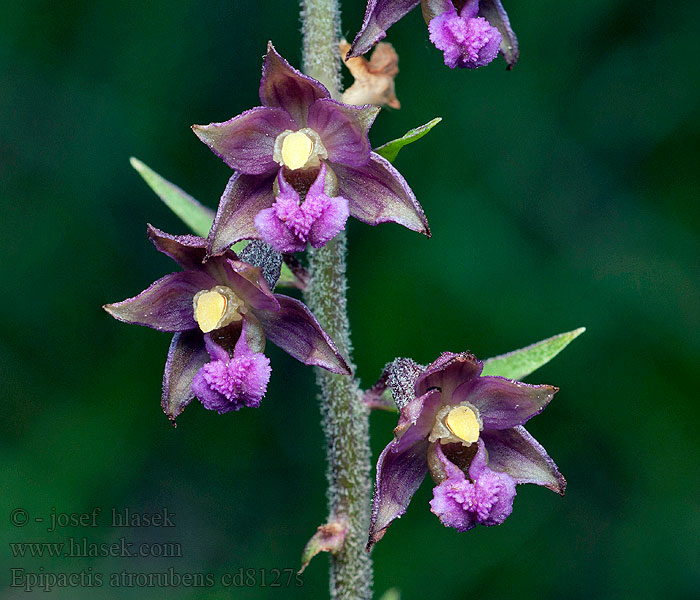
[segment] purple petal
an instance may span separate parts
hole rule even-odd
[[[491,468],[502,471],[508,474],[518,483],[532,483],[546,487],[564,496],[566,481],[546,451],[527,431],[524,427],[519,426],[511,429],[483,431],[481,436],[488,452],[488,463]]]
[[[468,0],[464,5],[460,11],[460,16],[467,18],[472,18],[476,17],[479,9],[480,0]]]
[[[204,368],[208,366],[211,371],[221,365],[220,361],[206,362],[197,372],[192,379],[191,388],[194,395],[202,404],[206,409],[216,411],[221,414],[242,408],[244,405],[230,402],[226,396],[211,387],[205,378],[206,372]]]
[[[305,213],[310,217],[311,225],[308,232],[308,239],[311,245],[316,248],[321,247],[343,230],[349,215],[349,205],[346,199],[339,196],[332,197],[325,194],[326,172],[326,165],[322,163],[318,176],[308,191],[302,207]]]
[[[486,526],[498,525],[504,522],[506,518],[512,514],[514,498],[516,494],[516,482],[509,475],[488,470],[479,477],[474,483],[475,487],[476,509],[479,524]]]
[[[472,480],[476,480],[484,472],[489,469],[487,462],[487,455],[485,445],[481,438],[477,442],[477,451],[471,462],[468,469],[469,475]]]
[[[199,271],[183,271],[166,275],[155,282],[138,296],[116,303],[106,305],[102,307],[115,318],[124,322],[147,326],[161,331],[176,332],[197,328],[193,312],[193,297],[198,292],[215,286],[217,282],[207,274]]]
[[[247,307],[265,311],[275,311],[279,310],[279,304],[275,297],[270,290],[260,268],[238,260],[224,259],[226,272],[227,283],[237,296],[245,301]]]
[[[325,163],[321,163],[319,172],[315,179],[309,188],[307,195],[312,197],[324,196],[326,191],[326,180],[327,168]],[[284,185],[290,187],[288,188],[293,189],[291,185],[284,180]],[[282,190],[282,182],[279,183]],[[280,179],[285,180],[282,177]]]
[[[390,524],[405,513],[412,497],[418,489],[428,470],[427,457],[429,443],[426,439],[412,440],[403,439],[389,443],[378,458],[369,537],[367,548],[368,550],[378,541],[382,538]]]
[[[225,122],[206,125],[193,125],[192,128],[196,135],[217,155],[228,165],[235,170],[250,175],[257,175],[273,173],[280,167],[273,159],[274,146],[276,137],[283,131],[297,128],[296,124],[286,111],[280,108],[256,107],[241,114]]]
[[[214,360],[225,361],[229,359],[229,354],[227,350],[214,340],[211,334],[207,332],[204,336],[205,347],[211,359]],[[242,331],[243,322],[241,322],[241,333]]]
[[[359,167],[355,167],[334,163],[330,165],[338,179],[338,194],[348,200],[352,216],[371,225],[386,222],[395,222],[415,231],[430,235],[428,224],[422,209],[409,186],[397,170],[384,158],[372,151],[369,164]]]
[[[342,197],[329,197],[329,202],[319,218],[313,224],[310,229],[308,238],[309,242],[315,249],[323,246],[345,228],[345,225],[349,216],[349,205],[347,200]]]
[[[478,378],[483,368],[483,363],[473,355],[467,352],[458,354],[446,352],[430,365],[425,370],[416,380],[415,387],[417,395],[425,393],[429,388],[438,388],[442,391],[443,403],[453,403],[452,396],[454,390],[465,382]]]
[[[310,106],[308,116],[308,126],[318,133],[328,154],[329,161],[352,166],[361,166],[366,164],[369,160],[371,148],[368,136],[368,131],[380,109],[374,106],[354,106],[343,104],[331,99],[319,99]]]
[[[469,476],[475,483],[474,508],[480,524],[488,526],[501,524],[512,512],[515,493],[516,480],[506,473],[493,471],[486,463],[486,454],[485,443],[480,439],[478,443],[478,450],[469,469]]]
[[[435,416],[441,405],[441,395],[439,390],[431,389],[424,394],[408,402],[400,411],[400,417],[394,433],[397,438],[402,438],[408,436],[408,439],[412,439],[427,438],[433,428],[435,421]]]
[[[245,326],[246,338],[246,342],[252,351],[263,353],[265,348],[266,342],[265,333],[258,319],[249,311],[245,316],[243,320]]]
[[[227,259],[238,260],[236,254],[230,250],[225,251],[223,255],[214,257],[205,261],[207,240],[203,238],[191,235],[175,236],[166,233],[148,224],[148,236],[159,251],[167,255],[175,261],[186,270],[199,271],[207,273],[221,285],[228,285]]]
[[[308,308],[301,302],[293,298],[279,294],[275,294],[275,298],[279,301],[280,310],[276,312],[259,310],[253,311],[265,331],[266,337],[286,352],[304,364],[320,366],[335,373],[346,374],[352,374],[350,369],[330,337],[326,334]]]
[[[207,334],[205,339],[210,339],[211,341],[207,343],[207,349],[210,355],[213,360],[225,360],[228,356],[232,355],[241,336],[243,327],[245,325],[246,342],[253,352],[264,352],[265,348],[265,338],[262,328],[251,311],[246,311],[241,321],[234,322],[222,328],[213,331]],[[217,353],[213,349],[218,349]]]
[[[271,246],[276,251],[282,253],[287,253],[300,252],[306,250],[306,242],[299,239],[285,224],[276,214],[274,204],[273,207],[262,210],[256,215],[254,223],[256,228],[260,235],[261,239]]]
[[[462,473],[462,480],[448,479],[433,489],[433,499],[429,502],[432,513],[436,515],[444,526],[453,528],[460,532],[465,532],[473,528],[477,522],[476,512],[465,510],[462,500],[473,495],[473,484],[467,481]]]
[[[175,334],[170,345],[163,378],[162,407],[166,415],[173,421],[194,398],[194,394],[191,389],[191,384],[194,376],[209,358],[205,348],[202,334],[198,329]]]
[[[559,388],[547,385],[532,385],[496,376],[482,376],[475,380],[467,382],[455,391],[452,399],[456,403],[466,400],[473,404],[479,411],[483,424],[484,430],[493,429],[508,429],[523,424],[531,418],[542,411],[551,400]]]
[[[481,0],[479,4],[479,16],[484,18],[501,33],[502,39],[500,45],[500,49],[508,65],[508,69],[512,68],[519,58],[519,49],[517,37],[511,27],[508,16],[502,5],[500,0]]]
[[[369,0],[361,29],[355,38],[347,58],[362,55],[372,48],[374,44],[386,36],[386,30],[419,4],[421,0]]]
[[[294,68],[283,58],[276,51],[272,44],[268,42],[268,48],[263,67],[263,72],[259,90],[261,103],[267,107],[281,107],[295,120],[299,127],[305,127],[307,123],[307,117],[309,106],[316,100],[320,98],[330,98],[330,93],[322,84]]]
[[[271,208],[259,212],[255,219],[255,225],[263,241],[269,244],[277,251],[283,253],[288,253],[305,250],[307,237],[311,222],[301,206],[301,200],[299,194],[285,178],[281,169],[277,177],[279,192]]]
[[[149,224],[147,226],[147,234],[149,238],[155,246],[157,250],[165,254],[175,261],[185,270],[202,270],[202,265],[206,252],[206,239],[192,235],[173,236]]]
[[[233,243],[245,239],[259,239],[260,235],[256,229],[254,223],[255,216],[262,210],[271,206],[274,200],[273,185],[274,175],[264,177],[235,173],[230,179],[222,196],[208,239],[208,255],[220,254],[230,247]]]
[[[447,457],[444,450],[443,444],[439,443],[434,443],[431,447],[431,452],[429,452],[429,465],[431,469],[431,474],[435,480],[441,482],[450,479],[454,481],[467,480],[464,471]],[[473,461],[476,457],[472,458]]]

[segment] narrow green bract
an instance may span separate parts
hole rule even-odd
[[[393,140],[373,150],[392,163],[396,158],[400,150],[405,146],[418,140],[428,133],[431,129],[441,121],[442,117],[437,117],[425,124],[410,130],[400,138]]]
[[[519,380],[530,374],[540,367],[547,363],[566,347],[573,340],[586,330],[582,327],[569,332],[559,334],[531,345],[484,361],[483,375],[494,375]]]
[[[168,181],[138,159],[131,157],[130,162],[133,168],[137,170],[149,186],[160,198],[196,235],[206,238],[213,222],[214,211],[206,207],[178,187]]]

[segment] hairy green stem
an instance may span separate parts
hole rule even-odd
[[[331,557],[330,576],[330,598],[340,600],[370,600],[372,593],[372,566],[370,557],[365,549],[369,529],[371,490],[368,410],[362,401],[358,382],[352,377],[333,374],[317,368],[316,375],[320,390],[322,422],[327,444],[327,467],[329,515],[328,522],[340,521],[346,524],[347,532],[342,550]],[[342,233],[325,246],[310,253],[309,264],[310,281],[305,293],[306,302],[352,366],[350,332],[347,312],[346,233]],[[339,93],[340,59],[338,48],[339,8],[337,0],[302,0],[303,46],[304,72],[323,83],[336,99]]]
[[[340,86],[340,55],[338,47],[340,24],[340,11],[338,0],[301,0],[301,13],[303,40],[303,69],[306,74],[316,79],[328,88],[332,96],[337,98]]]

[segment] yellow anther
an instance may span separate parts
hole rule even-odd
[[[212,290],[199,293],[195,299],[194,316],[202,332],[207,333],[215,329],[217,325],[224,315],[227,307],[227,297],[217,291]]]
[[[445,419],[445,424],[452,433],[461,439],[471,444],[477,441],[479,437],[480,425],[478,420],[473,410],[465,406],[457,406],[450,411]]]
[[[313,151],[313,142],[304,132],[299,131],[288,134],[282,141],[281,154],[284,165],[293,170],[304,167],[311,156]]]
[[[225,286],[217,286],[209,290],[203,290],[194,295],[193,302],[194,318],[203,333],[207,333],[241,320],[242,314],[246,312],[245,303],[231,289]]]

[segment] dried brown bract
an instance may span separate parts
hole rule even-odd
[[[400,109],[400,103],[395,93],[395,78],[398,73],[398,56],[392,45],[388,43],[379,43],[374,50],[369,61],[361,56],[348,59],[344,58],[351,47],[344,38],[339,44],[341,55],[355,81],[342,95],[343,103],[359,105],[370,104]]]

